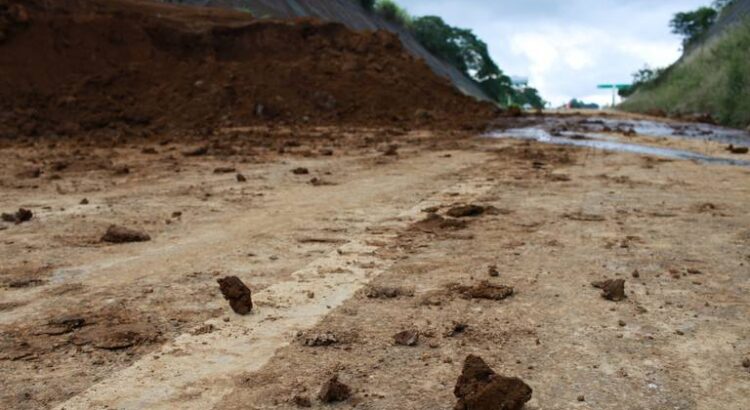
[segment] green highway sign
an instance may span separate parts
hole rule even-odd
[[[629,84],[602,84],[597,86],[597,88],[602,89],[626,89],[631,87],[631,85]]]

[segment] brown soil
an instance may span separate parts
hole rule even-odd
[[[452,409],[457,403],[453,390],[468,354],[479,356],[500,375],[519,377],[534,390],[528,409],[684,408],[689,410],[748,408],[748,370],[741,365],[750,352],[748,288],[750,205],[747,169],[537,144],[523,141],[470,139],[449,131],[405,131],[400,127],[275,127],[226,130],[209,139],[169,133],[156,138],[123,140],[78,138],[0,141],[0,210],[31,209],[33,221],[19,225],[2,223],[0,243],[0,373],[4,375],[0,407],[16,409],[161,408],[237,410],[249,407],[287,409],[300,403],[326,409],[316,394],[333,373],[351,389],[349,398],[335,406],[375,409]],[[233,275],[252,287],[253,314],[239,316],[232,311],[215,280]],[[118,247],[100,243],[101,234],[112,224],[146,230],[152,240]],[[591,281],[627,278],[627,298],[616,304],[600,297]],[[461,219],[440,216],[458,204],[478,204],[498,211]],[[663,145],[724,153],[725,145],[668,139]],[[415,346],[397,345],[393,336],[407,330],[420,334]],[[236,174],[215,174],[215,168],[232,166],[247,179],[237,184]],[[206,145],[205,155],[185,158],[182,151]],[[314,186],[307,181],[314,176],[336,181],[336,185]],[[18,179],[17,173],[38,167],[40,177]],[[399,156],[383,156],[383,146],[399,144]],[[115,176],[112,164],[128,165],[130,174]],[[461,222],[462,230],[438,228],[445,221]],[[299,178],[289,171],[304,166],[312,175]],[[433,226],[426,230],[416,228],[426,216]],[[489,276],[490,266],[496,266],[499,277]]]
[[[481,126],[495,115],[495,108],[462,95],[445,79],[438,77],[424,64],[404,51],[397,36],[388,32],[353,32],[342,25],[309,20],[289,21],[255,20],[247,13],[166,5],[142,0],[2,0],[0,8],[0,80],[0,136],[75,135],[91,131],[116,135],[140,130],[150,133],[176,129],[209,134],[218,126],[243,126],[269,122],[326,124],[341,123],[460,128]]]

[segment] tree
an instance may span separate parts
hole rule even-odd
[[[374,5],[375,11],[387,20],[405,27],[410,26],[412,19],[408,12],[392,0],[378,0]]]
[[[714,7],[702,7],[694,11],[677,13],[669,23],[673,33],[683,36],[683,46],[687,46],[694,43],[697,40],[715,23],[719,13]]]
[[[594,103],[586,103],[582,101],[578,100],[574,98],[569,103],[569,107],[573,109],[598,109],[600,108],[598,104]]]
[[[477,82],[484,92],[494,100],[505,103],[510,96],[512,100],[519,97],[511,85],[510,78],[501,71],[489,54],[487,44],[476,36],[471,30],[453,27],[445,23],[442,18],[435,16],[425,16],[414,19],[412,23],[412,31],[419,42],[429,51],[458,69]]]
[[[359,0],[361,5],[365,10],[372,11],[374,8],[376,1],[377,0]]]
[[[622,97],[629,97],[637,90],[642,87],[647,86],[657,81],[666,70],[663,68],[652,69],[647,65],[641,69],[632,74],[633,80],[632,85],[628,88],[618,90],[618,94]]]

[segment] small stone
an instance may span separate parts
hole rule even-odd
[[[577,401],[582,402],[586,401],[585,400],[585,396],[584,395],[580,395],[577,397]]]
[[[242,174],[241,173],[237,173],[236,176],[236,181],[242,183],[247,182],[247,178]]]
[[[626,326],[626,322],[622,320],[619,320],[618,324],[620,327],[624,327]]]
[[[299,167],[292,170],[292,173],[296,175],[307,175],[310,173],[308,169],[303,167]]]

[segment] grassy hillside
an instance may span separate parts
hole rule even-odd
[[[642,112],[657,109],[673,114],[710,113],[723,124],[743,128],[750,125],[750,19],[747,19],[700,47],[670,68],[657,79],[644,85],[631,97],[622,104],[621,108],[627,111]]]

